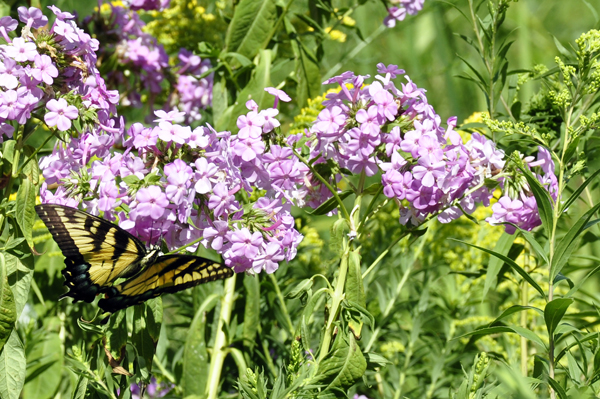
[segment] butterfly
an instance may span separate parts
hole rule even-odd
[[[105,220],[74,208],[52,204],[44,204],[35,206],[36,212],[49,230],[65,257],[65,267],[62,271],[68,291],[59,298],[71,297],[76,301],[92,302],[98,294],[105,294],[98,304],[103,311],[112,313],[166,293],[174,293],[207,282],[227,278],[233,276],[233,270],[225,265],[200,257],[188,255],[160,255],[158,246],[148,250],[139,239],[116,225]],[[117,279],[126,280],[113,285]]]

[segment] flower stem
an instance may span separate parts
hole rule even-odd
[[[227,353],[225,349],[227,345],[227,337],[223,329],[230,322],[232,310],[235,300],[235,295],[236,273],[230,278],[224,281],[224,293],[221,299],[221,306],[214,346],[212,351],[206,390],[207,399],[216,399],[218,395],[223,364]]]
[[[325,332],[319,349],[319,354],[318,361],[319,363],[325,358],[329,351],[333,336],[335,324],[340,308],[340,304],[344,297],[344,289],[346,277],[348,270],[349,250],[348,247],[342,256],[340,264],[339,274],[335,286],[335,290],[332,297],[331,306]],[[317,367],[315,367],[316,372]]]

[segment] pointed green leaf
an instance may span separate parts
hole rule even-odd
[[[580,195],[585,189],[600,173],[600,169],[598,169],[592,174],[579,186],[577,188],[562,206],[560,210],[567,210],[577,199]]]
[[[14,329],[0,354],[0,397],[3,399],[19,399],[25,381],[26,369],[26,363],[24,347],[17,333]]]
[[[237,52],[249,58],[253,58],[257,53],[267,45],[271,37],[277,18],[277,7],[275,2],[271,0],[241,0],[235,8],[235,12],[228,29],[226,39],[226,47],[227,51]]]
[[[461,338],[472,337],[477,337],[496,334],[503,333],[515,333],[529,340],[538,344],[544,349],[545,345],[541,338],[539,337],[533,332],[522,327],[516,326],[496,326],[494,327],[490,327],[478,329],[468,333],[455,338],[453,339],[456,340]]]
[[[246,292],[245,299],[245,303],[243,331],[243,344],[251,350],[256,342],[256,336],[260,323],[260,283],[258,275],[250,275],[246,274],[243,281]]]
[[[28,244],[32,249],[33,245],[33,238],[32,231],[36,213],[34,209],[35,205],[36,188],[32,181],[26,178],[22,180],[17,192],[16,205],[16,220]]]
[[[16,322],[16,308],[13,294],[9,284],[8,285],[7,270],[4,254],[0,252],[0,351],[10,336]]]
[[[23,397],[27,398],[46,399],[53,398],[62,380],[64,355],[62,350],[58,350],[62,343],[57,333],[49,332],[43,335],[42,339],[27,343],[27,373],[26,382],[23,389]]]
[[[121,357],[121,351],[125,348],[128,341],[128,335],[126,315],[127,311],[122,311],[111,315],[106,333],[107,348],[110,352],[113,358],[117,359]]]
[[[354,384],[365,372],[367,363],[353,335],[340,331],[336,337],[330,352],[320,363],[313,382],[327,385],[327,390],[334,389],[340,389],[345,390]]]
[[[205,299],[196,312],[188,331],[183,354],[183,371],[181,383],[183,389],[184,397],[195,395],[201,396],[205,394],[205,390],[208,377],[209,356],[206,347],[205,333],[206,325],[206,313],[212,310],[219,301],[220,296],[216,294],[212,294]]]
[[[16,309],[16,317],[18,319],[28,299],[34,267],[33,257],[27,244],[23,242],[4,253],[8,276],[8,281],[13,293]]]
[[[565,314],[569,306],[573,303],[573,299],[567,298],[559,298],[547,303],[544,313],[544,317],[549,335],[552,335]]]
[[[513,260],[503,255],[487,249],[471,244],[459,240],[453,239],[464,244],[481,250],[501,259],[509,266],[513,269],[520,275],[534,288],[539,292],[542,297],[545,297],[544,291],[542,289],[532,277]]]
[[[528,169],[521,169],[535,197],[538,208],[540,218],[543,226],[546,231],[548,238],[551,234],[553,223],[553,201],[548,192]]]
[[[327,200],[314,210],[306,213],[313,215],[324,215],[335,209],[338,205],[337,198],[333,197]],[[345,190],[340,193],[338,193],[338,197],[342,200],[348,197],[348,196],[354,192],[351,190]]]
[[[488,292],[491,287],[496,285],[497,281],[497,276],[501,269],[504,262],[500,258],[492,256],[489,261],[486,276],[483,292],[483,297],[487,297],[486,296]],[[515,237],[516,236],[505,233],[504,232],[494,247],[494,251],[499,254],[506,256],[508,253],[514,241]]]
[[[567,262],[570,256],[576,248],[582,232],[589,227],[588,222],[591,218],[600,208],[600,203],[598,203],[581,217],[570,229],[557,245],[553,259],[550,272],[550,278],[553,280]]]
[[[519,233],[525,238],[539,257],[541,258],[548,264],[550,263],[545,250],[543,248],[541,244],[535,239],[534,235],[530,232],[525,230],[519,229]]]

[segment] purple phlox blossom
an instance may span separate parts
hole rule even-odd
[[[203,232],[203,236],[214,250],[219,251],[223,248],[226,237],[229,231],[229,227],[228,222],[219,220],[215,220],[212,226],[205,228]]]
[[[418,138],[418,143],[417,154],[421,157],[428,155],[432,161],[437,162],[442,161],[444,157],[444,152],[439,143],[436,137],[434,137],[430,134],[425,134]]]
[[[376,161],[374,157],[365,157],[361,155],[356,155],[350,157],[347,162],[347,166],[349,170],[356,174],[360,174],[364,171],[366,174],[366,176],[372,176],[377,173],[378,169]]]
[[[264,250],[254,261],[252,265],[254,272],[258,273],[264,270],[269,274],[275,272],[278,268],[278,262],[285,260],[285,254],[283,248],[281,244],[277,242],[271,241],[265,246]]]
[[[399,75],[401,75],[405,74],[405,70],[398,68],[398,66],[393,64],[386,66],[382,63],[378,63],[377,66],[377,72],[381,74],[386,74],[386,80],[393,79],[394,79]]]
[[[195,166],[196,170],[195,175],[195,180],[196,182],[194,187],[197,193],[201,194],[205,194],[211,191],[212,185],[211,178],[217,174],[218,168],[215,164],[211,162],[209,163],[207,159],[202,157],[203,158],[198,158],[195,162]]]
[[[262,160],[266,163],[272,163],[278,161],[286,160],[290,158],[293,154],[292,148],[283,147],[276,145],[270,145],[270,152],[264,154]]]
[[[104,212],[109,212],[113,210],[117,205],[117,198],[119,194],[119,190],[116,186],[114,181],[106,181],[108,182],[103,182],[100,186],[99,194],[98,209]]]
[[[371,129],[363,130],[364,129],[353,128],[345,134],[344,138],[346,142],[346,150],[349,156],[359,154],[365,157],[370,157],[373,153],[374,149],[379,145],[381,141],[380,136],[377,132],[373,134]]]
[[[344,95],[348,101],[352,101],[353,97],[349,91],[348,86],[347,88],[346,83],[353,83],[357,76],[351,71],[347,71],[339,75],[331,78],[322,83],[327,84],[338,83],[342,89],[339,95]],[[324,101],[325,106],[326,105]]]
[[[140,189],[137,193],[135,198],[138,203],[136,207],[137,213],[141,216],[150,216],[151,218],[156,220],[162,217],[169,203],[165,194],[158,186],[148,186],[150,187]]]
[[[17,37],[12,41],[11,45],[7,45],[3,47],[4,52],[6,56],[13,59],[18,62],[33,61],[38,54],[37,47],[35,43],[30,41],[25,41],[25,39],[21,37]]]
[[[164,168],[164,172],[167,179],[167,184],[165,191],[167,198],[176,205],[180,205],[184,201],[184,197],[187,193],[187,189],[191,186],[191,180],[193,172],[190,166],[180,159],[176,159],[173,163],[167,164]]]
[[[411,190],[406,191],[406,199],[408,199],[416,209],[425,212],[435,211],[440,204],[439,201],[442,195],[442,191],[434,187],[430,187],[423,185],[417,180],[412,180]]]
[[[258,155],[263,153],[265,148],[265,143],[260,138],[256,138],[248,137],[247,139],[241,140],[236,140],[233,148],[233,152],[247,162],[253,161]]]
[[[380,132],[380,125],[383,124],[381,119],[378,113],[378,107],[375,105],[371,105],[368,110],[362,109],[358,110],[355,117],[357,122],[361,124],[361,130],[365,131],[367,134],[374,135],[378,135]]]
[[[191,136],[191,128],[188,126],[182,126],[177,124],[173,124],[169,122],[163,122],[165,121],[159,123],[158,138],[167,143],[174,142],[181,145],[185,144],[186,140]]]
[[[48,18],[44,15],[40,9],[33,7],[28,8],[24,6],[22,6],[17,9],[19,18],[22,22],[26,23],[26,28],[32,28],[37,29],[44,26],[48,23]]]
[[[246,108],[251,111],[258,112],[259,106],[252,98],[245,103]]]
[[[541,146],[538,146],[538,151],[537,160],[533,162],[529,162],[529,167],[533,167],[540,166],[542,170],[546,174],[554,174],[555,166],[554,162],[551,155],[550,151],[545,148]]]
[[[400,4],[405,8],[410,15],[414,15],[418,13],[418,12],[422,10],[425,0],[399,0]]]
[[[386,144],[385,149],[386,147],[386,155],[389,157],[400,149],[402,140],[400,127],[395,126],[388,135],[384,135],[384,140]]]
[[[64,20],[74,19],[75,17],[74,15],[68,12],[61,11],[58,7],[57,7],[53,5],[47,7],[56,15],[57,19]]]
[[[492,225],[501,224],[505,222],[509,222],[518,225],[520,221],[524,203],[518,199],[514,199],[514,200],[507,196],[503,196],[492,207],[493,215],[485,220]],[[507,224],[505,227],[505,231],[509,234],[513,234],[517,230],[514,226]]]
[[[157,127],[153,128],[148,128],[144,127],[141,123],[134,123],[130,128],[129,133],[133,138],[133,146],[138,149],[143,148],[155,147],[156,146],[160,128]]]
[[[382,182],[384,187],[383,192],[388,198],[396,198],[400,200],[405,199],[407,190],[411,189],[413,178],[411,173],[407,171],[407,172],[402,173],[397,170],[393,169],[389,169],[382,177]]]
[[[40,191],[40,198],[42,203],[57,204],[75,208],[79,205],[80,199],[76,197],[69,197],[65,189],[61,186],[53,193],[47,189],[47,182],[43,182]]]
[[[243,256],[249,259],[254,259],[258,254],[264,242],[263,235],[259,232],[251,233],[248,228],[244,227],[241,229],[236,230],[229,234],[229,240],[232,244],[230,250],[235,256]]]
[[[289,102],[291,101],[291,97],[286,93],[282,90],[272,87],[268,87],[264,89],[270,94],[276,97],[274,103],[273,108],[277,108],[278,104],[280,100],[284,102]]]
[[[58,130],[65,131],[71,128],[71,121],[77,118],[79,114],[78,110],[75,106],[69,105],[65,99],[61,98],[57,100],[52,99],[46,104],[46,108],[50,111],[45,114],[44,119],[47,125],[50,127],[56,126]]]
[[[55,66],[50,57],[44,54],[45,55],[36,55],[34,60],[35,64],[35,68],[31,68],[31,75],[39,81],[42,81],[48,85],[52,85],[53,81],[58,75],[58,70]]]
[[[332,135],[336,135],[340,127],[345,124],[346,118],[341,107],[337,106],[333,106],[331,109],[327,108],[324,109],[319,113],[317,121],[313,127],[316,130],[323,134]]]
[[[213,188],[213,192],[209,198],[208,208],[212,210],[216,219],[222,216],[226,212],[234,211],[239,208],[239,205],[233,196],[234,192],[229,192],[225,184],[223,183],[217,183]]]
[[[19,100],[18,96],[17,91],[13,90],[8,90],[3,93],[0,93],[0,118],[12,120],[16,119],[19,113],[24,107]]]
[[[437,181],[445,176],[445,162],[436,160],[427,154],[419,159],[418,163],[413,169],[413,175],[415,179],[420,180],[424,187],[433,187]]]
[[[0,85],[8,89],[15,89],[18,85],[19,79],[24,73],[24,69],[14,60],[10,58],[5,58],[0,61]]]
[[[0,142],[4,141],[3,140],[3,136],[5,136],[8,138],[12,138],[13,136],[14,130],[15,130],[13,126],[7,123],[1,122],[0,123]]]
[[[1,18],[0,19],[0,33],[7,43],[11,43],[11,40],[9,36],[8,37],[8,32],[14,31],[17,27],[18,25],[18,21],[14,19],[9,16],[5,16]]]
[[[237,273],[241,273],[250,270],[252,266],[252,260],[247,258],[244,256],[238,256],[234,255],[231,251],[226,251],[223,255],[225,265],[233,269]]]
[[[251,111],[246,115],[242,115],[238,117],[237,122],[237,127],[240,129],[238,133],[238,138],[243,139],[251,138],[255,139],[260,137],[262,133],[262,128],[265,123],[265,118],[260,114],[255,111]]]
[[[373,96],[373,100],[377,105],[377,109],[378,113],[382,118],[386,118],[390,121],[394,120],[398,112],[398,106],[392,94],[385,90],[380,90]]]
[[[168,112],[161,110],[155,110],[154,113],[157,118],[153,122],[165,122],[180,123],[184,121],[185,112],[181,112],[177,110],[172,110]]]
[[[397,21],[402,21],[405,19],[407,10],[405,8],[391,7],[387,9],[388,15],[384,18],[383,23],[386,27],[391,28],[395,27]]]
[[[191,148],[201,148],[203,149],[209,146],[210,142],[210,131],[205,127],[199,126],[192,131],[187,143]]]
[[[104,181],[111,181],[115,179],[116,175],[120,173],[121,177],[125,177],[121,170],[123,162],[123,156],[120,154],[109,154],[107,157],[100,161],[99,160],[95,160],[92,165],[92,177],[99,180]]]
[[[283,160],[272,163],[268,166],[269,175],[271,180],[271,184],[285,190],[291,190],[298,181],[298,179],[302,174],[301,170],[297,166],[297,160]]]
[[[267,133],[280,126],[280,122],[276,117],[280,111],[274,108],[271,108],[260,111],[260,115],[264,118],[264,123],[262,127],[264,133]]]

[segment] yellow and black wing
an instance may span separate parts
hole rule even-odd
[[[74,208],[51,204],[45,204],[34,207],[36,211],[49,230],[65,257],[66,268],[62,272],[66,280],[65,284],[70,290],[61,297],[67,296],[87,302],[92,302],[97,294],[105,291],[118,278],[131,276],[140,270],[142,261],[148,252],[140,240],[121,228],[107,221]]]
[[[119,310],[145,301],[165,293],[173,293],[204,283],[230,277],[234,274],[232,269],[219,263],[200,257],[188,255],[168,255],[160,257],[152,264],[129,279],[106,290],[106,298],[99,300],[99,307],[105,311],[113,313]]]

